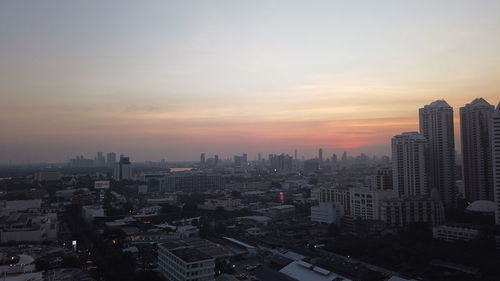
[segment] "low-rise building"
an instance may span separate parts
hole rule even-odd
[[[104,217],[104,209],[101,207],[103,206],[95,205],[85,205],[87,206],[82,206],[82,218],[83,218],[85,222],[90,223],[97,217]]]
[[[241,201],[240,199],[236,199],[229,196],[225,196],[227,197],[223,197],[214,199],[206,199],[204,203],[197,206],[198,209],[211,210],[215,210],[218,208],[222,208],[227,211],[231,211],[236,210],[240,208]]]
[[[204,281],[209,281],[214,280],[215,259],[212,257],[191,246],[187,246],[183,243],[167,242],[159,245],[158,256],[158,268],[160,272],[167,280],[178,281],[189,281],[193,280]]]
[[[344,210],[343,206],[339,204],[323,202],[316,206],[311,206],[311,221],[328,224],[334,223],[339,225],[341,219],[344,214]]]
[[[0,240],[2,243],[6,243],[10,241],[23,242],[38,242],[57,239],[57,230],[58,226],[57,219],[57,214],[53,213],[47,213],[43,214],[39,213],[24,213],[16,212],[10,214],[7,216],[0,217]]]
[[[261,209],[254,211],[264,216],[266,216],[270,217],[275,220],[286,219],[293,218],[295,215],[295,206],[293,205],[280,205],[278,206]]]
[[[382,203],[381,212],[381,220],[384,221],[387,227],[403,227],[413,223],[428,223],[434,226],[442,224],[444,221],[444,208],[441,201],[428,198],[416,197],[406,197],[387,200]]]
[[[463,241],[468,241],[477,238],[481,231],[476,226],[460,224],[446,224],[433,227],[433,238],[436,239],[443,240],[448,242]]]

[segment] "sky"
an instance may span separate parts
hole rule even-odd
[[[227,157],[247,152],[251,160],[259,153],[292,153],[297,148],[300,156],[313,157],[321,146],[326,156],[335,153],[390,155],[390,138],[403,131],[418,131],[418,108],[437,99],[445,99],[455,110],[479,96],[496,105],[500,100],[500,1],[289,1],[256,0],[198,1],[104,1],[100,0],[72,1],[17,1],[0,1],[0,163],[59,162],[81,154],[92,158],[97,151],[113,151],[130,156],[132,161],[167,159],[173,161],[198,159],[201,152]],[[455,113],[457,149],[459,149],[459,119]]]

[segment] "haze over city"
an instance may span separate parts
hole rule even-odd
[[[0,163],[59,162],[80,154],[91,156],[97,151],[116,151],[129,155],[135,160],[196,160],[202,152],[228,157],[238,153],[247,153],[252,160],[259,153],[292,153],[294,148],[307,157],[315,156],[320,146],[329,154],[342,152],[390,155],[390,137],[405,131],[418,131],[418,108],[443,97],[455,110],[455,135],[459,149],[458,108],[481,96],[495,106],[498,101],[500,85],[500,1],[440,1],[436,2],[408,1],[245,1],[108,1],[2,1],[0,5]]]

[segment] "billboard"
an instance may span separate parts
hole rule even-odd
[[[97,189],[109,189],[110,187],[110,181],[95,181],[94,188]]]

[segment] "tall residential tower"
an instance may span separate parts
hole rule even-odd
[[[471,202],[478,200],[488,200],[493,201],[493,187],[491,139],[490,119],[494,110],[494,106],[490,105],[485,99],[479,98],[460,108],[461,134],[462,144],[463,164],[465,191],[466,198]]]
[[[429,190],[437,189],[439,193],[440,198],[446,206],[454,206],[456,197],[455,174],[455,151],[454,136],[453,109],[445,100],[438,100],[419,109],[420,133],[426,138],[428,143],[426,151],[426,159]]]

